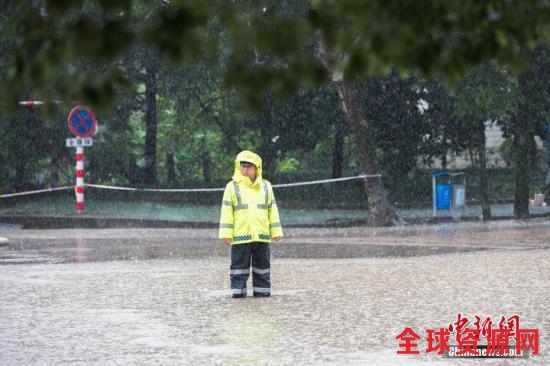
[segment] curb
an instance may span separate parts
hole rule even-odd
[[[216,229],[220,226],[218,222],[198,221],[181,221],[146,219],[118,218],[112,217],[76,216],[75,217],[65,216],[15,215],[0,215],[0,222],[28,229],[62,229],[77,228],[81,229],[134,228],[210,229]],[[457,220],[450,217],[422,218],[405,218],[406,224],[386,227],[369,226],[367,220],[333,220],[315,223],[297,223],[283,225],[288,229],[308,229],[329,228],[333,229],[354,228],[361,228],[369,231],[373,234],[389,232],[393,234],[414,232],[415,234],[429,232],[435,230],[440,230],[441,226],[464,226],[470,229],[475,227],[492,228],[496,229],[510,225],[510,222],[517,222],[512,226],[529,226],[529,222],[535,222],[550,218],[550,214],[534,214],[525,219],[517,219],[509,216],[495,217],[490,220],[485,221],[472,217],[463,217]]]
[[[132,219],[109,217],[101,217],[81,216],[77,217],[61,216],[0,215],[0,221],[8,224],[21,226],[26,229],[53,229],[76,228],[96,229],[115,228],[219,228],[219,223],[197,221],[178,221],[145,219]]]

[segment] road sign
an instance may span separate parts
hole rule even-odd
[[[75,147],[79,146],[88,147],[93,145],[93,141],[92,138],[70,138],[66,139],[66,146],[69,147]]]
[[[69,129],[75,136],[85,138],[83,137],[88,137],[94,134],[96,130],[97,123],[96,118],[94,114],[88,107],[81,105],[76,105],[70,112],[68,118],[68,125]]]

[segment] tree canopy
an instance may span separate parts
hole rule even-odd
[[[527,65],[524,53],[548,35],[550,5],[543,0],[511,1],[385,1],[318,0],[256,1],[166,1],[98,0],[58,1],[38,0],[21,2],[10,0],[2,4],[1,32],[3,37],[3,96],[13,103],[30,86],[40,94],[85,101],[97,106],[112,105],[114,97],[113,84],[125,84],[128,80],[116,66],[100,76],[93,70],[86,70],[79,66],[84,63],[109,65],[126,56],[134,44],[154,48],[161,55],[180,65],[195,61],[206,52],[227,54],[229,64],[224,77],[227,82],[244,87],[251,100],[258,89],[271,89],[274,93],[293,91],[304,85],[320,85],[328,76],[311,56],[311,45],[316,33],[321,33],[334,54],[331,62],[349,78],[356,79],[396,70],[402,74],[417,72],[453,80],[475,65],[486,59],[495,59],[502,63],[519,67]],[[60,68],[69,73],[59,73]]]

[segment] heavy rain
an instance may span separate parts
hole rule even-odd
[[[287,1],[215,2],[95,0],[76,2],[6,0],[0,4],[0,365],[478,365],[550,365],[550,137],[550,49],[547,28],[550,6],[541,1],[506,2],[498,6],[467,0],[458,7],[446,2],[405,2]]]
[[[232,299],[228,289],[228,252],[208,229],[5,230],[2,234],[10,237],[10,245],[0,249],[1,333],[2,364],[48,365],[71,364],[361,364],[368,362],[379,364],[408,364],[432,362],[439,364],[469,364],[470,360],[456,360],[425,352],[416,357],[396,355],[398,344],[395,337],[408,326],[424,338],[419,344],[421,350],[426,349],[425,331],[447,326],[455,321],[458,313],[493,317],[521,315],[522,327],[540,329],[539,354],[512,363],[547,364],[550,325],[545,306],[550,299],[549,224],[543,220],[521,225],[509,220],[497,224],[417,226],[413,230],[377,229],[290,229],[286,241],[273,246],[272,272],[273,292],[270,298]]]

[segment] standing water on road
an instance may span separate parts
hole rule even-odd
[[[520,315],[522,328],[539,328],[539,354],[525,359],[508,360],[514,364],[549,364],[550,324],[546,305],[550,303],[550,251],[542,250],[499,250],[402,258],[309,259],[274,258],[272,265],[273,297],[267,298],[231,299],[228,287],[228,259],[221,257],[48,264],[0,265],[0,365],[100,365],[121,364],[266,365],[421,364],[508,364],[506,360],[476,360],[443,358],[435,353],[426,353],[426,330],[446,327],[457,319],[457,314],[488,316],[497,321],[501,316]],[[408,326],[422,337],[418,342],[420,356],[397,355],[399,342],[396,338]]]

